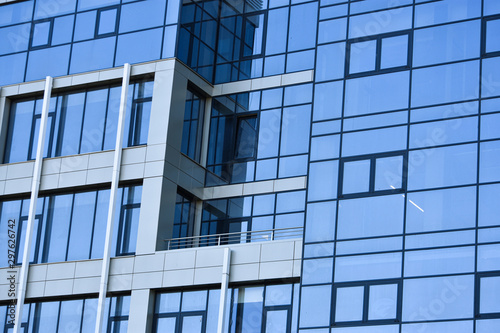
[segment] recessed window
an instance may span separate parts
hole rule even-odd
[[[500,300],[498,296],[500,293],[500,272],[495,272],[493,273],[489,273],[478,275],[476,285],[476,297],[479,297],[479,300],[476,304],[476,317],[485,318],[496,318],[500,317]]]
[[[341,163],[339,186],[339,197],[353,197],[377,194],[389,194],[405,190],[406,184],[406,178],[405,174],[406,166],[406,160],[404,152],[390,155],[379,155],[363,158],[350,158],[342,160]]]
[[[362,39],[357,39],[348,41],[348,53],[346,71],[346,76],[358,76],[378,72],[387,72],[409,68],[410,60],[411,37],[410,32],[384,35]]]
[[[254,114],[249,116],[239,117],[238,116],[237,123],[235,148],[235,152],[234,156],[236,160],[242,159],[246,159],[255,158],[256,154],[257,130],[257,115]]]
[[[398,322],[400,319],[400,306],[401,284],[397,281],[372,281],[358,284],[337,284],[334,290],[334,325],[358,325],[361,323],[381,324],[385,323]]]
[[[497,37],[500,33],[500,16],[496,16],[483,19],[483,37],[482,54],[487,55],[495,56],[500,54],[500,39]]]
[[[182,135],[181,152],[197,162],[200,162],[200,157],[202,140],[203,122],[205,110],[205,99],[194,91],[188,89],[186,97],[183,127]]]
[[[113,7],[111,8],[106,8],[98,10],[97,19],[96,33],[96,37],[101,37],[116,34],[117,30],[118,16],[118,7]]]
[[[32,33],[31,40],[31,48],[38,48],[50,46],[52,32],[53,24],[53,20],[46,20],[33,23]]]

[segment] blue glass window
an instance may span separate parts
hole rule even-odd
[[[98,10],[96,24],[97,24],[96,29],[96,36],[106,36],[115,34],[117,31],[117,27],[119,12],[119,7],[113,7],[111,8],[106,8]]]
[[[346,70],[346,76],[353,76],[364,75],[377,72],[383,72],[408,69],[410,67],[411,41],[412,36],[411,32],[405,32],[396,34],[380,35],[375,37],[355,39],[348,41],[347,47]]]
[[[39,198],[34,223],[34,228],[30,258],[31,263],[59,262],[70,260],[80,260],[102,258],[109,201],[109,190],[94,191],[57,195]],[[132,186],[119,189],[119,213],[117,211],[113,241],[116,249],[112,255],[134,254],[135,250],[142,186]],[[1,203],[1,217],[6,224],[8,220],[15,221],[14,226],[17,237],[16,257],[15,264],[20,265],[22,260],[28,215],[29,199],[6,201]],[[7,226],[0,235],[3,244],[7,244]],[[8,266],[7,259],[1,260],[0,267]]]
[[[485,273],[477,275],[476,280],[476,289],[479,294],[475,296],[480,298],[477,304],[476,302],[476,318],[500,318],[500,302],[496,296],[500,291],[500,275],[497,273]]]
[[[403,191],[406,187],[406,158],[404,153],[398,153],[387,155],[378,155],[368,158],[350,158],[341,160],[340,176],[339,183],[343,185],[339,187],[339,197],[348,197],[372,194],[388,194]]]
[[[401,291],[401,283],[397,281],[377,281],[373,282],[350,284],[336,284],[334,291],[335,308],[334,309],[334,322],[336,326],[358,324],[360,323],[381,324],[398,323],[401,317],[401,303],[400,299]]]
[[[500,43],[498,39],[498,35],[500,32],[500,16],[495,16],[493,17],[488,17],[483,20],[483,35],[484,33],[483,42],[483,54],[492,55],[498,55],[500,52]]]
[[[181,152],[188,156],[196,162],[200,162],[200,158],[202,139],[202,134],[205,109],[205,99],[195,92],[189,89],[188,88],[186,99],[184,115],[184,121],[181,146]]]
[[[109,88],[62,94],[52,97],[48,117],[47,138],[43,157],[63,156],[104,150],[114,148],[118,118],[118,112],[120,93],[120,87]],[[4,158],[4,163],[12,163],[30,160],[35,158],[41,115],[42,99],[31,99],[12,103],[10,115],[8,136]],[[124,137],[124,146],[144,145],[147,141],[152,94],[153,81],[147,81],[131,84],[129,91],[129,99]]]
[[[31,48],[42,47],[50,45],[53,26],[53,20],[49,20],[43,21],[33,23],[33,26],[31,42]]]

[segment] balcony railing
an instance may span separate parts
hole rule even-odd
[[[166,239],[167,245],[167,250],[185,248],[209,246],[215,246],[244,243],[269,241],[283,239],[302,238],[303,234],[303,227],[296,227],[292,228],[288,228],[264,230],[241,232],[218,234],[169,239]]]

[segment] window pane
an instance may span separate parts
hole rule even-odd
[[[108,89],[102,89],[100,90],[90,91],[87,93],[85,110],[85,116],[83,124],[83,129],[82,138],[80,143],[81,147],[80,153],[84,153],[98,151],[102,150],[102,145],[104,134],[105,119],[108,95]]]
[[[331,285],[323,285],[321,286],[302,287],[301,291],[300,306],[300,327],[311,327],[330,326],[331,298]]]
[[[408,35],[399,36],[386,38],[382,39],[381,52],[381,61],[380,68],[382,69],[395,67],[406,66],[408,61]]]
[[[13,103],[10,114],[11,120],[9,126],[9,143],[6,149],[4,162],[9,163],[18,162],[27,160],[30,141],[34,106],[35,102],[33,101],[28,101],[22,102]]]
[[[103,34],[114,33],[116,29],[116,23],[117,9],[116,8],[112,9],[103,11],[100,12],[100,17],[98,29],[98,33],[99,35]]]
[[[93,227],[96,192],[88,192],[82,193],[75,194],[73,211],[71,223],[71,227],[67,260],[81,260],[90,258],[91,244]]]
[[[206,309],[207,297],[207,290],[201,291],[183,292],[182,301],[182,311],[203,311]]]
[[[83,116],[83,110],[85,97],[85,93],[79,93],[66,95],[63,98],[61,114],[61,126],[62,132],[59,138],[59,143],[58,156],[63,156],[77,154],[79,153]]]
[[[480,280],[480,314],[493,313],[500,313],[500,301],[498,297],[500,293],[500,277],[497,276],[493,277],[482,277]]]
[[[336,293],[335,321],[338,322],[361,321],[363,318],[363,311],[364,289],[363,285],[358,287],[337,288]]]
[[[277,310],[273,311],[266,311],[266,321],[265,325],[266,333],[270,332],[275,333],[286,333],[287,331],[288,314],[288,310]]]
[[[57,323],[59,311],[59,302],[44,302],[36,305],[40,312],[38,318],[35,318],[34,326],[38,328],[37,333],[52,333],[57,331]]]
[[[369,191],[370,179],[370,170],[371,160],[360,160],[362,161],[344,162],[343,182],[343,186],[342,191],[343,194],[360,193]]]
[[[158,318],[157,321],[156,328],[156,332],[173,333],[175,333],[176,319],[176,317],[168,317],[166,318]]]
[[[374,190],[377,191],[381,190],[400,189],[402,186],[403,160],[403,156],[393,156],[395,157],[380,158],[376,159],[375,178],[375,186]]]
[[[375,70],[377,40],[371,40],[371,41],[352,43],[350,46],[349,73],[352,74],[362,72],[371,71]]]
[[[486,45],[485,50],[487,53],[490,52],[495,52],[500,51],[500,41],[498,38],[498,34],[500,31],[500,20],[491,20],[486,22]]]
[[[47,240],[49,242],[44,245],[48,248],[45,249],[46,254],[44,262],[52,262],[65,261],[66,259],[69,231],[69,227],[73,198],[73,194],[63,195],[56,196],[50,199],[51,205],[51,210],[47,224]]]
[[[237,131],[236,137],[235,148],[235,159],[247,158],[251,158],[255,157],[256,149],[256,142],[257,132],[256,128],[257,124],[257,116],[253,116],[249,117],[244,117],[238,118]]]
[[[51,21],[49,21],[45,22],[35,23],[34,25],[32,41],[32,47],[47,45],[49,42],[49,38],[51,23]]]

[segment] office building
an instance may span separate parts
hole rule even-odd
[[[411,333],[429,332],[500,333],[500,4],[499,0],[123,0],[0,0],[0,263],[0,332],[52,332]]]

